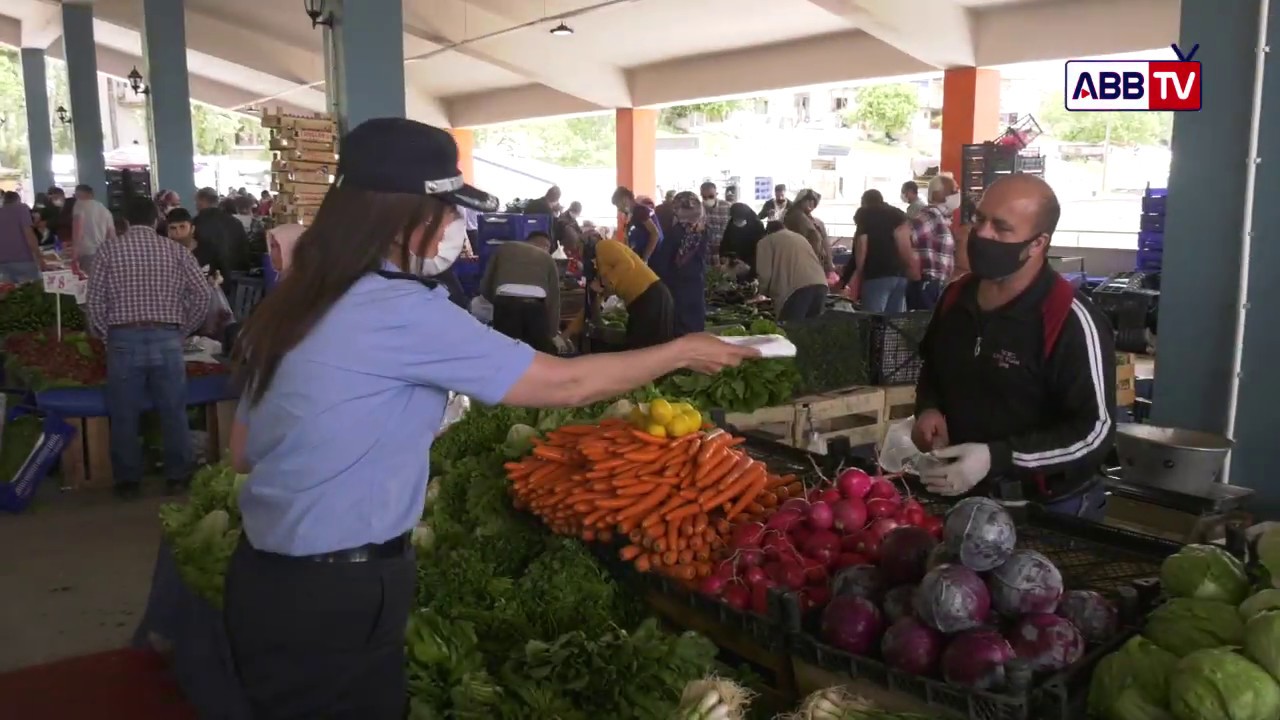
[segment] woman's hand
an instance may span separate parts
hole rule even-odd
[[[682,337],[676,341],[684,367],[706,374],[713,374],[726,367],[736,367],[744,360],[760,357],[759,351],[754,348],[734,345],[723,341],[712,335],[703,332]]]

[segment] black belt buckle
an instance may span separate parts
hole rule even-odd
[[[406,555],[410,534],[405,533],[383,543],[366,545],[322,554],[307,556],[303,559],[318,563],[339,564],[360,563],[383,559],[395,559]]]

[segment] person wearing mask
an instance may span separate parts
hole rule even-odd
[[[659,204],[654,210],[654,218],[664,238],[673,231],[675,224],[675,210],[674,201],[677,194],[675,190],[667,192],[662,203]]]
[[[718,190],[716,184],[710,181],[702,183],[700,189],[706,228],[710,244],[708,250],[710,257],[717,257],[729,219],[729,213],[732,203],[718,198]]]
[[[755,276],[757,246],[765,234],[765,226],[750,207],[743,203],[737,203],[730,208],[730,218],[720,250],[721,257],[728,259],[731,263],[735,262],[740,263],[741,277],[747,280]]]
[[[185,208],[177,207],[169,211],[165,219],[166,223],[167,237],[190,251],[194,252],[196,245],[194,234],[194,227],[191,215]]]
[[[806,238],[795,232],[782,228],[764,236],[760,241],[756,253],[756,269],[761,292],[772,299],[779,322],[788,322],[815,317],[824,311],[827,294],[826,274]]]
[[[558,245],[564,248],[566,256],[580,256],[582,237],[582,229],[578,222],[582,211],[582,206],[580,202],[572,201],[568,207],[556,220],[554,228],[555,239]],[[554,247],[550,250],[554,253]]]
[[[196,192],[197,213],[194,219],[196,246],[196,258],[202,266],[208,266],[210,273],[219,273],[224,280],[230,278],[232,272],[244,272],[249,270],[247,233],[243,224],[233,216],[220,209],[217,192],[213,188],[205,187]]]
[[[247,260],[250,269],[260,267],[263,255],[268,251],[265,226],[262,220],[253,213],[257,203],[248,194],[239,196],[235,200],[235,218],[240,221],[245,230],[246,236]]]
[[[861,306],[865,311],[879,313],[900,313],[906,310],[906,290],[908,279],[919,279],[920,263],[912,244],[911,227],[904,212],[888,204],[878,190],[871,189],[863,193],[860,207],[855,216],[854,260],[845,267],[839,282],[839,287],[847,287],[852,283],[855,297],[861,297]]]
[[[724,200],[731,205],[738,202],[738,191],[736,185],[728,185],[725,190],[724,196]]]
[[[455,209],[459,204],[492,213],[498,200],[465,184],[458,170],[458,148],[447,131],[402,118],[376,118],[360,124],[343,137],[336,176],[285,277],[247,320],[236,349],[237,383],[243,389],[230,439],[233,468],[250,476],[238,495],[244,533],[227,570],[224,614],[231,652],[254,718],[359,718],[363,720],[401,720],[407,711],[404,629],[415,597],[416,569],[409,533],[419,522],[430,476],[429,449],[451,391],[485,403],[532,407],[578,406],[614,397],[682,367],[710,373],[758,355],[701,334],[641,351],[563,359],[538,352],[479,323],[412,267],[435,256],[448,226],[465,227]]]
[[[653,209],[637,200],[633,192],[626,187],[618,187],[610,200],[622,217],[620,224],[620,234],[624,241],[644,262],[648,262],[663,239],[663,234],[655,218]]]
[[[785,184],[777,184],[774,188],[774,196],[766,201],[757,215],[758,219],[764,222],[779,221],[783,220],[790,204],[787,198],[787,189]]]
[[[1103,313],[1048,265],[1047,253],[1062,210],[1055,193],[1042,178],[1017,173],[992,183],[977,207],[968,247],[972,272],[948,285],[923,339],[912,437],[917,447],[947,462],[923,473],[927,489],[939,495],[990,494],[1002,499],[1035,501],[1055,512],[1101,521],[1105,513],[1106,494],[1099,470],[1113,442],[1115,398],[1114,337]]]
[[[555,354],[554,338],[558,333],[560,322],[560,274],[557,264],[550,254],[550,239],[545,233],[534,232],[523,242],[504,242],[489,258],[480,286],[480,295],[493,306],[492,327],[507,336],[524,342],[540,352]]]
[[[92,274],[92,266],[98,250],[105,241],[117,236],[114,219],[111,212],[95,198],[93,187],[82,184],[75,188],[75,203],[72,216],[72,264],[85,274]]]
[[[586,261],[588,288],[593,299],[601,300],[614,294],[625,304],[628,314],[625,333],[626,346],[630,349],[639,349],[665,344],[675,337],[675,307],[672,294],[650,266],[645,262],[628,246],[613,240],[601,240],[593,246]],[[587,306],[595,306],[594,300]]]
[[[823,267],[825,273],[833,273],[834,269],[829,242],[825,230],[825,226],[820,226],[813,214],[820,201],[820,196],[815,190],[803,189],[797,195],[795,199],[789,206],[783,219],[784,227],[806,238]]]
[[[553,216],[557,214],[560,209],[561,190],[558,186],[552,185],[542,197],[533,199],[528,202],[524,209],[524,215],[544,215]]]
[[[675,310],[673,329],[676,337],[703,331],[705,327],[705,286],[706,268],[709,249],[709,226],[705,223],[704,205],[694,193],[685,191],[676,195],[671,204],[674,210],[673,228],[649,263],[672,296]]]
[[[913,181],[905,181],[901,188],[900,195],[901,201],[906,204],[905,214],[909,220],[914,220],[928,204],[919,197],[919,186]]]
[[[39,240],[32,224],[32,212],[22,201],[17,192],[3,192],[3,199],[0,205],[0,282],[19,283],[38,280],[44,263],[39,248]]]
[[[953,177],[940,174],[931,179],[928,188],[929,202],[912,221],[912,244],[920,263],[920,280],[909,281],[906,292],[908,310],[933,310],[941,296],[943,288],[955,273],[956,246],[951,229],[951,219],[960,204],[960,192]]]
[[[110,426],[111,461],[116,494],[123,499],[136,497],[145,468],[139,426],[142,413],[150,407],[159,415],[164,449],[163,473],[169,490],[178,490],[190,482],[194,459],[186,415],[186,366],[183,357],[184,338],[201,327],[209,310],[212,288],[190,252],[155,233],[156,205],[150,197],[140,196],[126,200],[126,218],[130,228],[121,236],[107,238],[98,252],[90,273],[86,311],[94,334],[105,340],[107,351],[106,399]]]
[[[58,243],[58,239],[56,235],[52,230],[43,212],[33,208],[30,213],[32,226],[37,238],[38,245],[41,249],[48,248],[52,248]]]

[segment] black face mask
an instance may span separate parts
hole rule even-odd
[[[968,242],[968,254],[970,270],[979,278],[991,280],[1001,280],[1017,272],[1028,260],[1022,256],[1022,251],[1039,237],[1038,235],[1020,243],[1004,243],[992,238],[971,233]]]

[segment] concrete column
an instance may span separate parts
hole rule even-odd
[[[474,130],[462,128],[453,128],[448,131],[453,136],[458,148],[459,158],[459,170],[467,183],[474,183]]]
[[[1225,432],[1241,255],[1246,172],[1260,1],[1182,0],[1180,47],[1200,43],[1203,110],[1176,114],[1164,246],[1156,388],[1152,420],[1156,424],[1220,433]],[[1280,464],[1280,443],[1276,443],[1275,428],[1280,425],[1280,377],[1273,371],[1274,359],[1280,352],[1280,328],[1270,316],[1280,298],[1280,248],[1267,232],[1280,222],[1280,205],[1269,196],[1280,181],[1280,65],[1270,58],[1266,67],[1256,200],[1252,216],[1254,236],[1249,262],[1249,311],[1243,347],[1242,386],[1237,412],[1230,482],[1255,489],[1258,510],[1269,513],[1280,511],[1280,487],[1271,474]],[[1268,45],[1280,44],[1280,18],[1272,11]]]
[[[616,112],[616,164],[618,184],[632,190],[636,196],[653,196],[656,192],[656,138],[658,115],[657,109],[619,108]]]
[[[962,146],[994,140],[1000,131],[1000,75],[998,70],[968,67],[945,70],[943,82],[943,103],[941,127],[941,169],[959,177],[962,169]]]
[[[46,69],[45,52],[43,48],[22,48],[21,55],[31,169],[33,192],[43,192],[55,183],[52,166],[53,146]]]
[[[62,6],[64,55],[67,65],[75,153],[78,182],[93,187],[100,201],[106,203],[106,192],[103,133],[98,94],[98,79],[92,5],[64,2]]]
[[[150,92],[148,96],[153,190],[167,189],[175,191],[186,207],[194,207],[195,192],[194,167],[194,148],[185,37],[184,3],[170,0],[144,0],[142,38],[145,63],[144,81],[149,84]]]
[[[336,82],[339,128],[344,133],[367,119],[379,117],[406,117],[403,31],[404,26],[401,0],[331,0],[326,5],[332,9],[334,26],[331,35],[333,69],[326,75]]]

